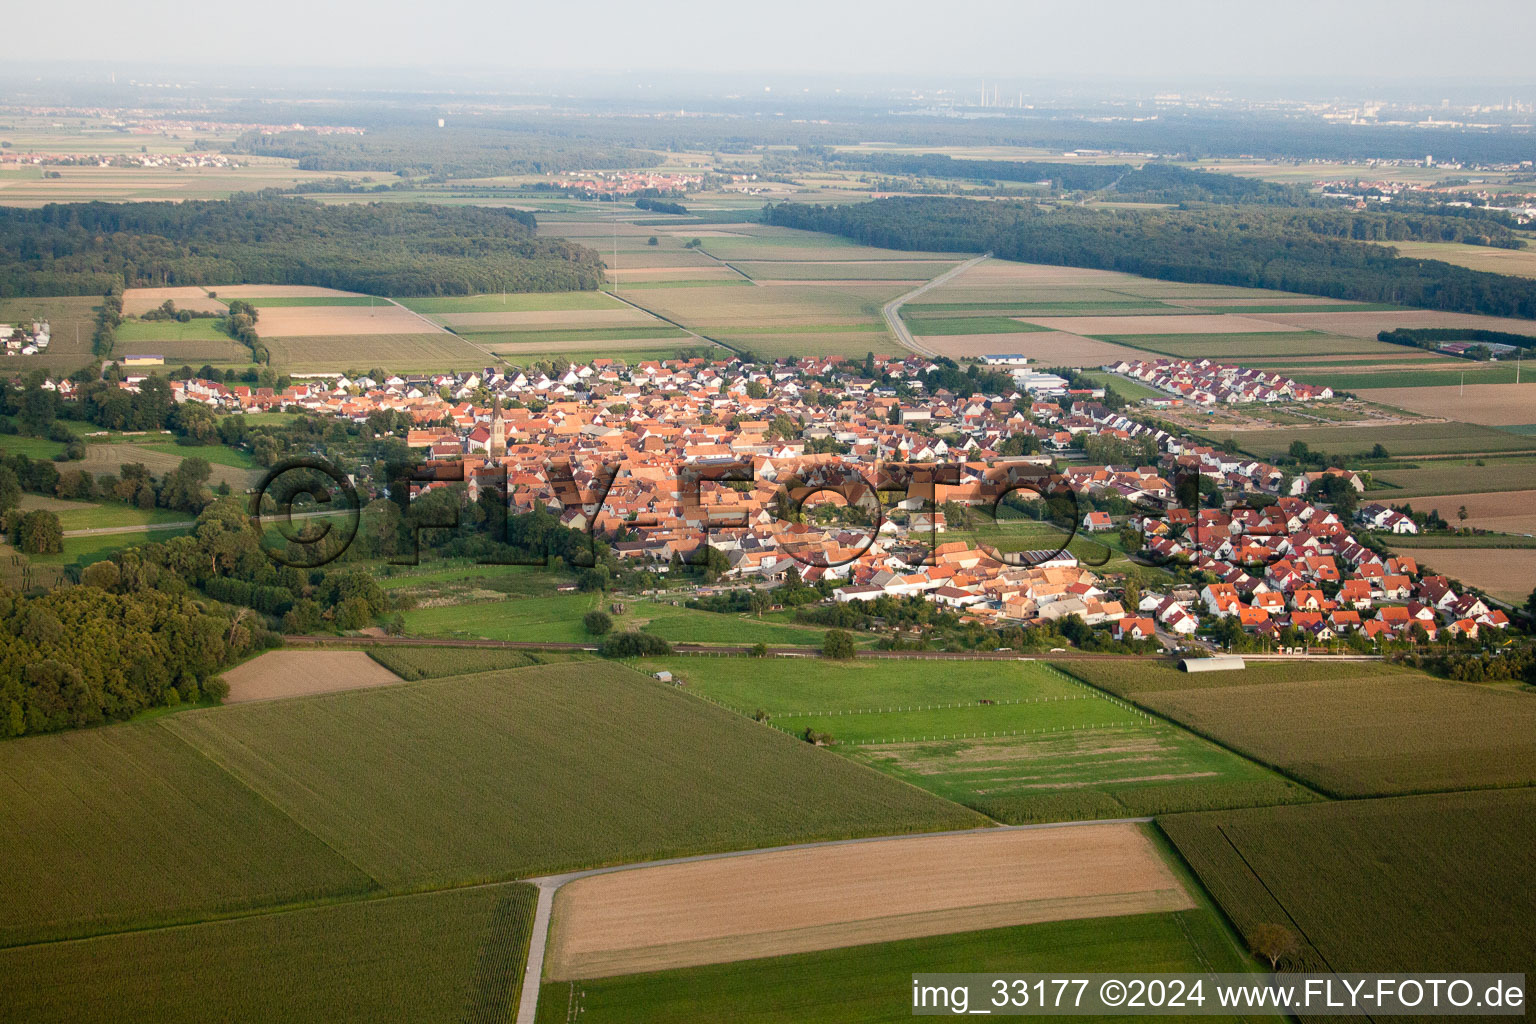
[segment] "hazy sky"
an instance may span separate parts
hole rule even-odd
[[[1186,80],[1196,77],[1326,80],[1345,78],[1400,82],[1417,77],[1530,80],[1530,46],[1536,24],[1533,0],[1467,0],[1454,4],[1416,0],[1288,0],[1282,3],[1182,0],[984,0],[972,3],[853,0],[669,0],[661,3],[500,0],[141,0],[131,4],[81,0],[75,3],[8,3],[5,18],[11,54],[43,59],[179,63],[190,60],[243,65],[535,70],[874,73],[919,79],[940,75],[1056,76]]]

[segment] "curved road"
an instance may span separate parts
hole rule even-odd
[[[899,315],[900,308],[907,302],[948,281],[992,256],[989,252],[958,265],[911,291],[895,298],[882,307],[882,314],[888,326],[901,344],[913,352],[930,357],[938,357],[937,353],[916,342],[910,331]]]

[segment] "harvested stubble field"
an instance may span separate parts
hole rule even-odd
[[[1178,911],[1195,905],[1140,827],[1127,823],[1021,831],[998,831],[827,846],[636,869],[587,877],[567,884],[558,894],[545,972],[553,980],[605,977],[1044,921]]]
[[[176,286],[155,288],[130,288],[123,291],[123,311],[126,316],[137,316],[161,306],[167,298],[173,301],[177,309],[198,312],[223,313],[226,308],[225,303],[216,298],[209,297],[208,290],[200,286]]]
[[[465,1019],[474,1024],[509,1020],[520,992],[536,896],[532,886],[517,884],[378,899],[178,927],[133,932],[89,940],[0,951],[0,977],[26,978],[28,983],[0,986],[0,1017],[12,1021],[66,1020],[80,1024],[120,1024],[126,1020],[178,1024],[244,1020],[283,1024],[319,1020],[365,1024]]]
[[[1414,498],[1412,502],[1416,510],[1438,510],[1440,514],[1455,522],[1457,510],[1464,507],[1469,515],[1464,525],[1474,528],[1513,534],[1536,533],[1536,489],[1493,492],[1428,495]],[[1536,476],[1536,464],[1526,467]]]
[[[402,679],[362,651],[275,650],[267,652],[222,674],[231,689],[226,703],[297,697],[399,683]]]
[[[619,667],[587,663],[533,667],[309,698],[191,712],[162,721],[278,809],[385,885],[417,886],[507,879],[579,867],[811,840],[973,826],[985,819]]]
[[[475,332],[493,330],[536,330],[618,328],[628,325],[657,325],[656,319],[632,307],[611,301],[607,308],[595,309],[450,313],[434,314],[432,318],[460,332]]]
[[[910,977],[920,972],[1039,971],[1237,971],[1249,968],[1212,911],[1197,909],[1171,913],[1053,922],[852,947],[773,958],[542,986],[538,1024],[566,1024],[573,1006],[579,1006],[583,1024],[675,1024],[679,1021],[730,1021],[750,1024],[894,1024],[911,1019]]]
[[[424,333],[427,325],[418,320],[411,333],[307,336],[262,338],[272,355],[272,362],[289,371],[365,371],[369,367],[382,366],[392,371],[468,369],[486,366],[486,354],[455,335],[448,333]]]
[[[1405,328],[1452,328],[1479,329],[1536,335],[1536,324],[1529,320],[1422,310],[1398,310],[1394,311],[1349,311],[1314,313],[1281,313],[1265,314],[1264,319],[1279,325],[1288,325],[1292,329],[1301,329],[1375,340],[1379,332]]]
[[[1139,692],[1136,702],[1332,796],[1355,797],[1496,786],[1536,786],[1536,695],[1440,681],[1416,673],[1353,678],[1197,687]],[[1470,552],[1496,557],[1536,552]]]
[[[364,892],[374,887],[374,881],[164,727],[164,719],[0,743],[0,858],[22,883],[0,887],[0,946],[181,920],[265,905]]]
[[[424,334],[433,332],[435,326],[423,317],[401,306],[381,300],[377,306],[290,306],[268,307],[260,309],[257,330],[263,340],[328,335],[356,336],[361,335]]]
[[[1536,863],[1528,853],[1536,844],[1536,791],[1516,789],[1216,812],[1160,818],[1159,823],[1230,918],[1247,935],[1263,924],[1281,924],[1302,937],[1302,951],[1290,969],[1344,971],[1430,971],[1451,964],[1473,965],[1480,971],[1536,972],[1536,917],[1529,913],[1530,894],[1536,891]]]
[[[1532,367],[1530,379],[1523,383],[1468,384],[1464,389],[1453,379],[1447,379],[1442,386],[1421,386],[1375,389],[1361,392],[1361,398],[1431,416],[1453,418],[1465,422],[1488,425],[1516,425],[1536,423],[1536,366]],[[1457,371],[1441,371],[1454,378]],[[1477,366],[1463,364],[1462,369],[1471,369]],[[1506,371],[1512,371],[1512,367],[1501,367]]]
[[[1536,548],[1414,547],[1406,551],[1418,560],[1420,567],[1444,574],[1467,585],[1479,588],[1495,598],[1517,606],[1522,605],[1532,591],[1532,581],[1536,579]],[[1450,511],[1442,509],[1442,515]]]

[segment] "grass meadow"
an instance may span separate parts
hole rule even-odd
[[[797,736],[809,728],[834,738],[831,749],[849,759],[1010,824],[1095,818],[1310,800],[1315,795],[1274,772],[1184,730],[1153,719],[1040,662],[947,661],[941,673],[923,661],[817,663],[815,673],[791,659],[760,660],[672,658],[643,662],[647,672],[665,666],[690,691],[749,715],[764,712],[771,726]]]

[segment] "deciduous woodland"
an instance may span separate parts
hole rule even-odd
[[[1497,316],[1536,317],[1536,281],[1471,270],[1438,261],[1403,258],[1371,241],[1468,238],[1473,232],[1486,242],[1502,237],[1499,225],[1453,218],[1244,207],[1177,210],[1102,210],[1042,207],[1032,203],[901,197],[850,205],[769,204],[763,214],[769,224],[834,233],[868,245],[905,250],[982,252],[1017,261],[1112,270],[1177,281],[1267,288],[1339,298]]]
[[[422,204],[327,205],[265,192],[238,195],[228,200],[157,203],[51,205],[36,209],[0,208],[0,297],[101,294],[111,287],[240,284],[310,285],[387,295],[457,295],[504,291],[563,291],[596,289],[605,271],[597,252],[566,240],[536,237],[534,216],[522,211]]]

